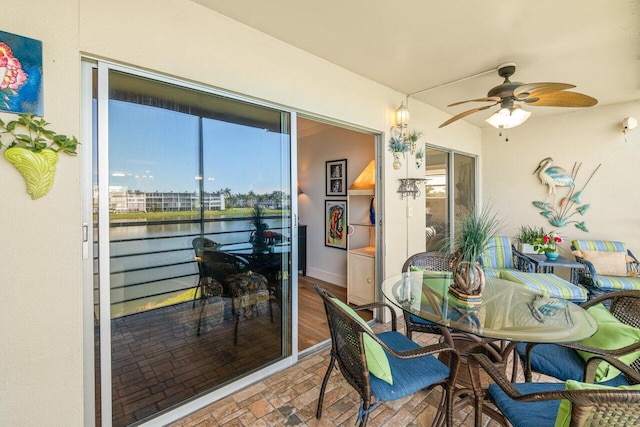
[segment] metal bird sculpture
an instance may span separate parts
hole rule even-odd
[[[548,186],[548,194],[545,203],[553,195],[553,203],[555,203],[555,197],[556,193],[555,186],[564,187],[574,187],[574,178],[561,167],[557,166],[552,166],[554,160],[550,157],[547,157],[540,162],[538,167],[533,174],[537,174],[542,184]]]

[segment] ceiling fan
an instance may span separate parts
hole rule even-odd
[[[499,66],[497,70],[499,76],[505,78],[503,83],[489,90],[487,97],[456,102],[447,106],[451,107],[470,102],[491,102],[491,104],[465,111],[454,116],[440,125],[439,128],[446,126],[473,113],[488,109],[496,105],[500,105],[500,110],[493,114],[487,121],[495,127],[506,129],[520,125],[529,117],[530,113],[522,109],[519,103],[532,106],[571,107],[589,107],[598,103],[595,98],[580,93],[566,91],[577,86],[571,84],[546,82],[525,84],[521,82],[512,82],[508,79],[515,73],[516,63],[507,63]]]

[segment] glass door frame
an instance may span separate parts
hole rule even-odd
[[[84,341],[83,345],[84,365],[85,425],[95,425],[95,389],[94,354],[95,350],[94,333],[93,232],[93,190],[92,185],[93,163],[92,140],[94,132],[92,127],[93,117],[93,100],[92,73],[98,69],[97,93],[98,183],[109,183],[109,95],[108,71],[113,70],[174,85],[282,111],[290,115],[290,169],[291,183],[290,194],[294,195],[296,190],[292,184],[297,182],[297,138],[296,112],[288,108],[197,84],[83,55],[81,66],[82,80],[81,111],[83,140],[87,141],[81,150],[82,176],[83,266],[83,321]],[[100,377],[101,405],[99,409],[103,426],[111,426],[112,421],[110,275],[109,220],[109,185],[98,185],[98,251],[99,285]],[[298,293],[297,274],[291,274],[291,309],[290,329],[285,324],[283,330],[292,335],[283,340],[283,345],[291,341],[291,354],[259,370],[197,398],[189,400],[176,408],[162,412],[149,421],[138,425],[163,425],[174,421],[262,379],[295,364],[298,359]],[[297,249],[298,204],[296,197],[291,197],[291,247],[292,271],[297,271],[298,264]]]

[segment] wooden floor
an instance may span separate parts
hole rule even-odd
[[[298,325],[299,329],[298,334],[298,346],[299,350],[304,350],[329,338],[330,335],[325,311],[320,297],[314,289],[313,285],[318,284],[326,289],[342,301],[346,303],[346,288],[328,283],[321,280],[306,276],[299,275],[298,278]],[[371,311],[363,311],[359,312],[366,321],[371,320],[372,316]]]

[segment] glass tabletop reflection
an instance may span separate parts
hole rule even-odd
[[[459,303],[448,294],[449,286],[452,282],[451,274],[447,272],[415,271],[391,276],[382,282],[382,293],[390,302],[403,310],[423,319],[458,331],[471,333],[483,337],[516,341],[537,342],[569,342],[583,339],[596,333],[597,325],[592,316],[579,306],[565,300],[545,297],[521,284],[500,279],[488,278],[479,304],[472,307],[461,307]]]

